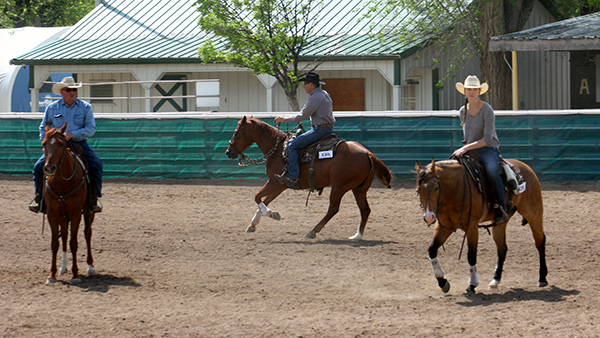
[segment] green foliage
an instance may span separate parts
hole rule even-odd
[[[82,18],[94,8],[95,4],[95,0],[2,0],[0,4],[0,28],[15,28],[28,26],[45,27],[52,27],[73,25]]]
[[[588,14],[600,11],[600,0],[542,0],[543,2],[545,1],[551,10],[558,20],[561,20],[579,16]]]
[[[201,46],[198,52],[204,62],[222,62],[248,68],[256,74],[267,74],[275,77],[285,92],[289,102],[295,110],[299,109],[296,97],[299,76],[301,71],[298,66],[301,51],[309,46],[307,38],[310,34],[322,0],[199,0],[196,4],[201,16],[198,23],[202,30],[214,35],[216,39]]]

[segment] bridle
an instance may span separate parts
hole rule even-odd
[[[63,180],[68,181],[72,180],[75,176],[80,165],[83,167],[83,164],[80,164],[80,160],[77,156],[73,154],[75,161],[73,172],[71,174],[68,178],[63,176],[62,167],[63,162],[65,157],[67,153],[67,148],[66,139],[63,138],[65,142],[62,145],[62,153],[58,161],[56,171],[60,172],[60,176]],[[60,195],[53,190],[49,182],[45,179],[45,185],[50,193],[55,197],[56,197],[61,204],[66,200],[66,198],[73,194],[81,188],[84,184],[86,180],[85,171],[82,177],[81,182],[74,188],[65,194]],[[51,137],[60,136],[62,135],[56,133]],[[48,175],[44,173],[45,176],[55,176],[53,175]]]
[[[256,159],[252,159],[247,155],[242,152],[239,152],[238,165],[244,167],[255,165],[261,165],[267,162],[268,158],[274,154],[276,150],[283,140],[287,139],[295,128],[290,131],[284,134],[284,136],[278,136],[277,140],[272,148],[268,152],[264,154],[262,158]],[[238,150],[233,141],[237,137],[237,132],[233,135],[232,140],[229,141],[229,145],[233,147]],[[276,124],[278,130],[279,132],[279,123]]]

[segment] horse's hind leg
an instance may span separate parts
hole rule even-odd
[[[96,271],[93,265],[93,259],[91,247],[92,229],[92,225],[94,218],[94,214],[88,211],[84,212],[84,221],[85,225],[84,230],[84,234],[86,242],[87,252],[87,272],[88,276],[96,275]]]
[[[540,264],[539,273],[539,278],[538,287],[544,287],[548,285],[547,279],[546,279],[548,272],[546,261],[545,250],[546,238],[541,220],[537,220],[533,221],[529,220],[530,227],[533,235],[536,247],[538,251]]]
[[[340,203],[343,196],[349,189],[342,189],[338,187],[332,187],[330,195],[330,201],[328,210],[326,214],[323,218],[306,236],[306,238],[312,238],[310,239],[316,238],[316,234],[322,230],[325,225],[339,210]]]
[[[508,248],[506,242],[506,230],[507,222],[498,224],[492,229],[493,237],[497,247],[497,251],[498,259],[493,279],[489,284],[489,288],[496,288],[501,280],[503,269],[503,265],[507,254]]]
[[[371,211],[367,199],[367,192],[368,188],[364,190],[363,186],[353,189],[353,193],[357,204],[360,210],[361,216],[361,221],[356,234],[348,238],[354,240],[361,240]]]

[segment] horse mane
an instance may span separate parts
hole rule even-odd
[[[249,117],[245,120],[249,123],[254,123],[257,127],[257,129],[264,130],[271,136],[274,138],[281,137],[281,135],[286,133],[265,122],[259,119],[253,117]]]

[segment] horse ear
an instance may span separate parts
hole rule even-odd
[[[243,116],[243,118],[241,122],[241,123],[245,123],[246,121],[246,116]]]
[[[434,158],[432,158],[431,167],[431,173],[435,174],[435,162]]]
[[[417,160],[415,163],[415,167],[414,167],[416,172],[419,173],[421,170],[421,166],[419,161]]]
[[[61,134],[65,132],[67,126],[67,122],[65,122],[61,128],[60,130]]]

